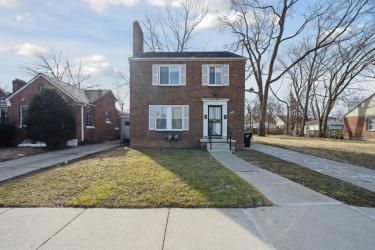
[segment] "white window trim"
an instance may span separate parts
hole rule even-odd
[[[183,86],[181,76],[181,68],[179,64],[160,64],[158,68],[158,85],[161,86],[167,86],[165,87],[172,86]],[[160,68],[162,67],[168,67],[168,68],[172,67],[176,67],[178,68],[179,76],[179,83],[177,84],[161,84],[161,77]],[[169,73],[169,83],[170,81],[170,70],[168,71]]]
[[[95,126],[86,126],[87,129],[95,129]]]
[[[370,131],[375,132],[375,117],[369,117],[367,120],[367,130]],[[370,120],[372,120],[374,125],[374,128],[370,129]]]
[[[188,105],[150,105],[149,108],[149,110],[153,109],[154,111],[155,112],[156,109],[162,107],[166,107],[167,109],[167,119],[166,117],[167,123],[167,128],[165,129],[158,129],[156,125],[156,119],[157,121],[156,114],[157,113],[154,113],[153,122],[154,124],[152,125],[154,125],[152,130],[155,131],[159,132],[178,131],[186,131],[190,129],[183,129],[186,127],[188,128],[185,123],[184,111],[184,107],[188,107]],[[181,121],[182,119],[181,129],[172,129],[172,108],[176,108],[175,107],[181,108]],[[189,123],[189,118],[187,122]]]
[[[20,105],[19,110],[20,108],[20,117],[19,124],[19,128],[25,128],[26,126],[27,125],[23,124],[23,114],[22,107],[27,107],[28,109],[28,105]]]
[[[208,68],[208,86],[224,86],[224,65],[209,65]],[[215,69],[215,83],[213,84],[210,83],[210,68],[211,68],[214,67]],[[219,68],[221,69],[221,82],[220,84],[216,83],[216,69]]]

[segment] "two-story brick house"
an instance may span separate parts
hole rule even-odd
[[[236,143],[236,149],[243,147],[244,107],[245,69],[246,58],[230,52],[143,52],[143,33],[137,21],[133,23],[133,56],[129,58],[130,66],[130,142],[133,147],[185,147],[194,148],[199,147],[210,138],[218,142],[225,142],[230,133]]]
[[[115,105],[117,101],[111,90],[96,89],[96,90],[78,88],[43,74],[39,74],[28,82],[16,79],[12,82],[13,86],[13,93],[9,94],[4,98],[0,99],[0,118],[17,127],[15,142],[16,144],[27,138],[25,131],[24,119],[34,96],[38,94],[45,88],[53,89],[63,97],[70,105],[75,115],[76,125],[76,129],[75,136],[71,139],[77,139],[78,143],[90,142],[88,143],[99,142],[108,139],[113,139],[118,138],[119,134],[118,121],[118,112]]]

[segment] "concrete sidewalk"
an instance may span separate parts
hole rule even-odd
[[[71,148],[63,150],[54,151],[38,154],[4,162],[0,162],[0,182],[6,180],[35,171],[57,165],[62,164],[93,154],[113,148],[121,145],[121,141],[111,141],[98,144],[87,145]]]
[[[313,170],[321,173],[353,184],[358,186],[375,192],[375,170],[349,164],[339,162],[322,158],[301,153],[294,151],[272,146],[260,144],[253,144],[251,149],[282,159]]]
[[[26,208],[0,209],[0,249],[155,249],[278,249],[373,249],[375,242],[373,235],[375,231],[375,217],[358,211],[348,206],[336,205],[295,206],[291,205],[249,209],[93,209],[57,208]]]

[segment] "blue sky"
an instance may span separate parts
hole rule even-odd
[[[166,5],[171,4],[175,0],[78,0],[74,1],[62,0],[0,0],[0,86],[9,90],[11,81],[15,78],[19,78],[27,80],[31,78],[21,67],[32,64],[35,60],[35,53],[45,53],[51,50],[63,51],[65,56],[71,60],[82,61],[87,70],[92,76],[92,81],[103,88],[110,87],[113,82],[118,80],[116,76],[116,71],[126,72],[128,68],[128,58],[131,54],[132,48],[132,21],[137,20],[143,20],[145,12],[151,14],[163,11]],[[196,34],[190,50],[223,50],[226,43],[230,41],[231,35],[217,29],[211,29],[214,24],[214,18],[208,18],[205,26]],[[222,10],[229,11],[229,0],[209,0]]]

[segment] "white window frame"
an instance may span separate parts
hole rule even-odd
[[[22,107],[26,107],[28,110],[28,105],[20,105],[19,110],[20,108],[20,112],[19,115],[20,113],[19,127],[21,128],[25,128],[26,126],[26,124],[23,124],[23,114]]]
[[[161,64],[160,66],[159,64],[158,73],[159,77],[158,82],[159,80],[159,86],[180,86],[182,85],[181,76],[181,69],[180,65],[169,65]],[[171,73],[170,68],[177,68],[179,76],[178,75],[179,80],[178,83],[171,84],[170,82],[171,80]],[[169,83],[167,84],[162,84],[161,81],[161,68],[163,67],[168,68],[168,79]]]
[[[368,131],[375,131],[375,117],[369,117],[367,120],[367,127]],[[371,129],[370,127],[370,123],[373,127]]]
[[[223,86],[224,84],[224,66],[222,65],[209,65],[208,68],[208,86]],[[221,73],[221,83],[217,83],[216,78],[217,69],[220,69]],[[215,69],[214,78],[215,78],[214,81],[216,83],[212,84],[210,83],[211,81],[211,76],[210,69],[213,68]]]
[[[148,110],[153,110],[153,116],[151,121],[149,122],[153,122],[153,129],[149,129],[152,130],[161,132],[170,131],[184,131],[189,130],[188,127],[189,119],[185,119],[190,117],[185,117],[184,112],[184,108],[186,109],[187,108],[188,110],[188,105],[150,105]],[[157,128],[156,119],[157,121],[156,114],[156,110],[159,108],[166,108],[167,110],[167,115],[166,119],[167,125],[165,129],[159,129]],[[172,119],[173,121],[172,113],[172,109],[174,108],[181,108],[181,118],[182,122],[181,125],[181,129],[173,129],[172,126]],[[150,118],[150,113],[149,115],[149,120]]]

